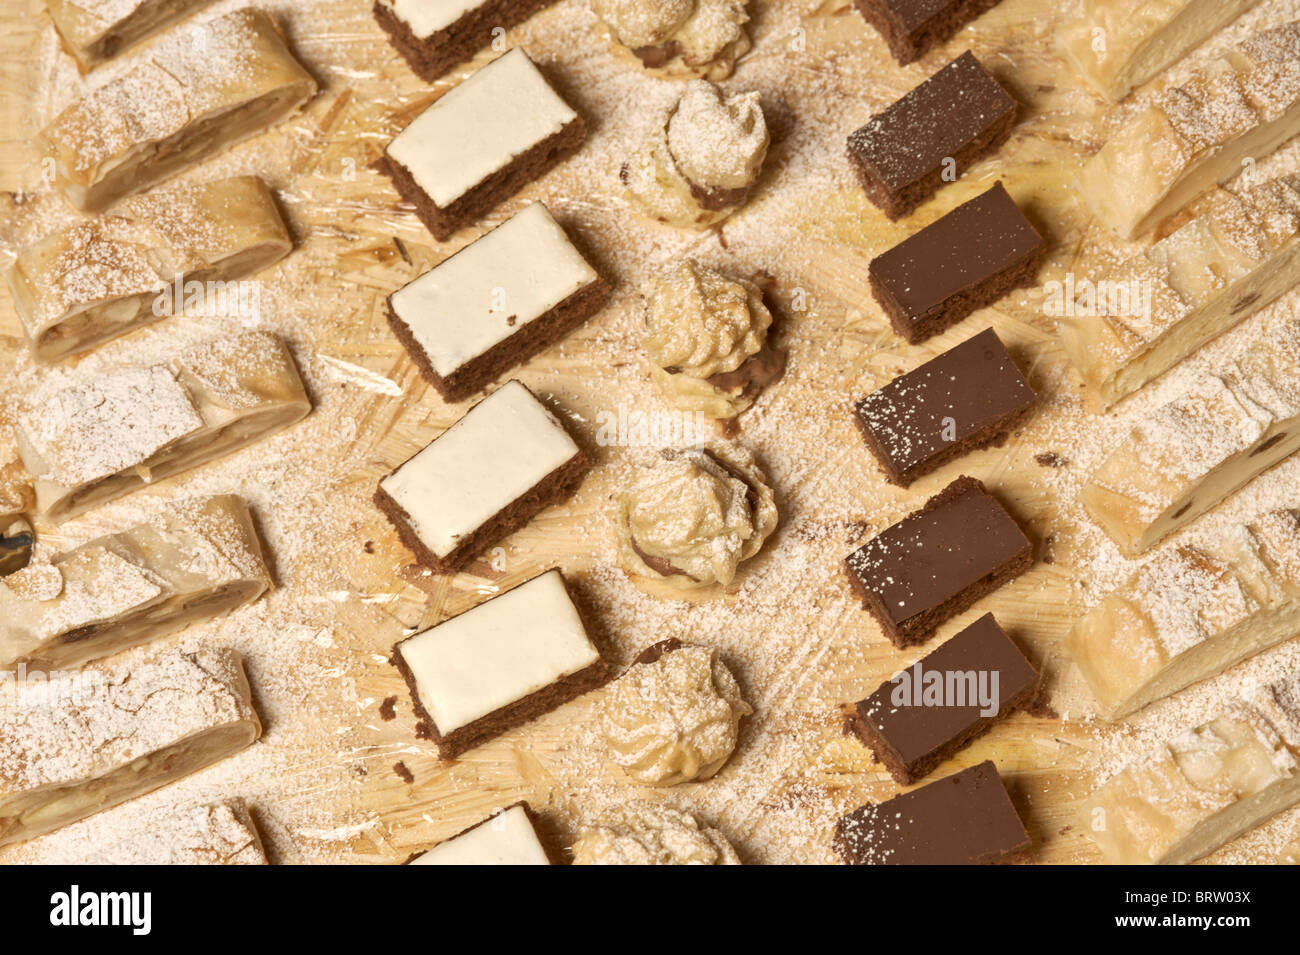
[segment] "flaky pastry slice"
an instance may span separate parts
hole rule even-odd
[[[80,70],[84,72],[113,57],[211,2],[213,0],[44,0],[63,46],[76,61]]]
[[[1256,4],[1259,0],[1080,0],[1057,31],[1058,46],[1082,77],[1107,98],[1118,103],[1134,88],[1148,82],[1226,24]]]
[[[192,806],[165,812],[150,818],[149,825],[78,861],[88,865],[264,865],[268,862],[260,836],[246,805],[238,798],[206,805]]]
[[[49,520],[62,521],[98,505],[230,453],[298,421],[312,408],[291,355],[283,341],[271,333],[257,331],[217,340],[159,365],[124,368],[64,389],[43,400],[30,402],[18,413],[14,428],[21,459],[34,480],[37,507]]]
[[[66,109],[39,134],[45,151],[54,164],[55,185],[75,207],[87,212],[100,212],[123,198],[145,189],[222,150],[271,126],[304,104],[317,91],[316,83],[291,54],[273,18],[258,9],[245,9],[184,28],[144,54],[128,72],[96,89]]]
[[[1109,717],[1120,718],[1300,634],[1300,514],[1291,509],[1278,509],[1262,513],[1248,523],[1227,529],[1211,546],[1178,545],[1160,552],[1078,621],[1067,639],[1068,649]]]
[[[1231,704],[1215,718],[1176,736],[1113,776],[1085,802],[1081,821],[1110,864],[1184,864],[1205,856],[1300,800],[1300,672],[1296,671]]]
[[[292,249],[291,239],[270,189],[257,177],[244,176],[193,186],[182,186],[128,199],[115,215],[89,220],[50,235],[21,251],[6,276],[34,358],[40,362],[51,362],[92,348],[179,311],[195,290],[216,289],[229,300],[226,284],[252,275],[286,256]]]
[[[151,640],[254,601],[273,585],[246,502],[231,494],[177,503],[159,518],[95,540],[53,558],[49,563],[36,563],[0,581],[0,668],[68,669]]]
[[[1076,317],[1065,318],[1057,328],[1064,348],[1081,375],[1092,406],[1101,411],[1155,379],[1220,334],[1273,301],[1300,281],[1300,176],[1292,173],[1237,192],[1217,191],[1207,211],[1085,288],[1096,297],[1090,309],[1077,299]]]
[[[1203,192],[1240,174],[1248,160],[1263,159],[1300,131],[1300,20],[1259,33],[1199,70],[1184,85],[1157,93],[1083,168],[1077,188],[1099,221],[1123,238],[1133,238],[1147,232]]]
[[[1130,557],[1145,552],[1166,536],[1213,508],[1235,491],[1300,448],[1300,321],[1293,321],[1225,367],[1196,378],[1183,395],[1156,409],[1137,424],[1097,469],[1079,495],[1091,516]]]
[[[47,681],[0,682],[0,845],[27,840],[140,796],[243,750],[261,735],[261,724],[252,702],[240,653],[224,649],[194,653],[170,651],[149,661],[101,675],[97,670],[63,675]],[[103,678],[89,683],[91,672]]]

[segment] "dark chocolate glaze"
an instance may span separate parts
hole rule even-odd
[[[1029,851],[1030,840],[993,762],[987,761],[879,804],[864,806],[842,818],[836,827],[835,846],[849,864],[944,865],[987,864],[1008,861]]]
[[[857,160],[872,169],[884,187],[895,192],[935,171],[948,158],[956,157],[961,150],[1015,113],[1017,103],[969,50],[850,135],[849,148]]]

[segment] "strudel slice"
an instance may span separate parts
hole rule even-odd
[[[98,505],[242,448],[307,416],[311,406],[291,354],[281,338],[266,332],[250,332],[231,338],[219,339],[159,365],[122,369],[67,388],[20,411],[14,429],[22,462],[34,478],[37,508],[52,521],[62,521]]]
[[[1090,515],[1130,556],[1143,553],[1166,536],[1205,513],[1248,482],[1300,448],[1300,321],[1291,321],[1273,337],[1216,372],[1200,376],[1182,396],[1155,410],[1137,425],[1101,465],[1081,492],[1081,501]]]
[[[1141,236],[1203,192],[1240,174],[1247,159],[1263,159],[1300,131],[1300,20],[1253,35],[1238,48],[1210,62],[1182,86],[1162,91],[1087,163],[1078,180],[1079,191],[1099,221],[1124,238]]]
[[[0,468],[0,579],[19,570],[28,565],[35,543],[35,534],[25,515],[34,505],[34,490],[19,461],[15,461]]]
[[[1079,0],[1072,15],[1058,29],[1058,46],[1082,77],[1107,98],[1116,102],[1166,69],[1216,31],[1253,6],[1259,0]]]
[[[251,7],[184,28],[144,54],[129,72],[96,89],[63,111],[40,135],[46,152],[54,163],[56,185],[73,205],[85,212],[99,212],[276,123],[305,103],[316,92],[316,83],[291,54],[273,18]]]
[[[493,392],[424,449],[379,481],[374,500],[420,563],[438,573],[452,573],[500,539],[521,528],[546,507],[563,502],[575,492],[589,469],[588,459],[557,418],[520,382],[513,379]]]
[[[246,806],[241,800],[228,800],[222,802],[172,811],[151,819],[148,828],[142,829],[80,861],[88,865],[264,865],[268,863],[260,836]]]
[[[1078,621],[1066,641],[1074,659],[1110,718],[1122,717],[1300,634],[1300,514],[1288,508],[1262,513],[1249,523],[1228,528],[1212,546],[1180,545],[1161,552]]]
[[[1179,734],[1111,778],[1086,801],[1081,821],[1110,864],[1184,864],[1205,856],[1300,800],[1300,673],[1293,673],[1232,704],[1212,720]]]
[[[64,47],[84,72],[113,57],[211,2],[213,0],[44,0]]]
[[[270,190],[260,179],[248,175],[129,198],[116,215],[83,222],[41,240],[22,250],[6,276],[35,360],[51,362],[91,348],[181,310],[189,293],[186,283],[229,283],[256,273],[289,254],[293,243]]]
[[[1270,303],[1300,281],[1300,175],[1291,174],[1236,192],[1218,191],[1209,210],[1085,288],[1094,298],[1090,308],[1083,298],[1076,298],[1077,316],[1063,320],[1058,330],[1065,350],[1082,377],[1091,403],[1101,411],[1147,384],[1223,332]]]
[[[261,735],[261,724],[253,705],[240,654],[225,649],[191,654],[173,650],[147,662],[104,675],[92,685],[87,672],[20,684],[0,681],[0,845],[27,840],[152,791],[247,748]]]
[[[24,663],[31,669],[69,669],[251,603],[273,585],[247,505],[237,496],[224,495],[179,503],[158,519],[93,541],[0,581],[0,667],[9,668]]]

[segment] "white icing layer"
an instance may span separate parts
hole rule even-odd
[[[453,24],[465,14],[483,5],[485,0],[384,0],[395,14],[408,25],[413,35],[420,39],[425,39]]]
[[[554,91],[522,49],[514,48],[468,78],[431,105],[388,145],[387,154],[410,172],[415,181],[436,205],[444,209],[486,178],[506,166],[530,148],[556,133],[578,116]]]
[[[462,614],[402,642],[398,648],[415,681],[421,703],[432,718],[439,732],[445,735],[596,663],[600,656],[590,640],[558,570],[551,570]]]
[[[511,380],[487,397],[432,443],[381,481],[381,487],[406,513],[412,528],[435,555],[445,557],[473,532],[579,453],[579,448],[552,414],[518,380]]]
[[[393,294],[390,301],[395,314],[408,328],[438,374],[447,377],[599,278],[541,202],[535,203]]]
[[[550,865],[549,859],[523,806],[515,805],[474,828],[442,843],[411,861],[411,865]]]

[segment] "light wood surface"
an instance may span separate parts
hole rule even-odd
[[[1024,519],[1039,547],[1034,569],[941,630],[941,639],[990,610],[1042,668],[1058,717],[1015,714],[935,773],[942,776],[990,757],[998,764],[1032,835],[1038,862],[1096,861],[1073,813],[1091,788],[1115,729],[1077,718],[1087,704],[1062,645],[1083,604],[1077,569],[1096,534],[1081,532],[1062,499],[1080,415],[1078,392],[1035,291],[1020,292],[920,347],[894,337],[868,292],[869,257],[1001,179],[1050,240],[1043,279],[1070,269],[1095,232],[1069,184],[1083,158],[1100,145],[1104,108],[1052,51],[1055,0],[1006,0],[947,45],[905,70],[894,65],[879,37],[842,1],[788,0],[755,3],[754,47],[728,86],[760,89],[777,133],[763,182],[749,207],[718,233],[686,237],[633,216],[617,193],[617,168],[596,168],[581,155],[494,212],[493,225],[531,199],[543,198],[618,286],[609,308],[517,375],[562,410],[597,465],[574,501],[548,512],[456,578],[422,578],[369,497],[377,480],[463,414],[426,387],[385,326],[383,297],[477,234],[470,229],[443,247],[434,243],[371,165],[390,136],[440,92],[494,55],[487,51],[431,89],[412,76],[373,23],[364,0],[311,3],[287,19],[289,35],[324,89],[303,116],[220,161],[267,176],[280,192],[299,247],[270,277],[281,303],[302,295],[291,328],[297,343],[354,368],[358,383],[330,411],[341,423],[337,447],[320,449],[321,501],[338,533],[322,536],[321,569],[345,596],[330,606],[334,664],[355,678],[361,705],[340,749],[358,784],[339,796],[340,818],[367,820],[350,844],[358,861],[398,861],[515,800],[527,797],[563,843],[606,806],[640,795],[694,810],[730,835],[747,861],[829,861],[830,828],[837,813],[899,791],[863,748],[841,734],[837,704],[859,698],[930,648],[896,652],[851,597],[839,563],[857,542],[902,516],[961,472],[982,478]],[[773,477],[783,515],[780,531],[731,593],[693,604],[643,597],[616,569],[609,500],[627,480],[638,451],[596,443],[600,412],[667,409],[645,378],[637,284],[649,264],[688,252],[740,271],[772,272],[790,361],[787,376],[744,417],[742,434]],[[716,780],[660,793],[635,786],[604,764],[593,728],[598,692],[445,765],[413,734],[411,709],[399,676],[385,661],[396,640],[556,564],[564,569],[593,609],[600,638],[620,667],[647,644],[672,634],[720,646],[756,707],[734,759]],[[1039,412],[1005,447],[978,452],[903,491],[885,483],[856,434],[849,413],[854,398],[991,324],[1009,345],[1045,399]],[[842,135],[967,48],[973,49],[1024,106],[1010,144],[902,223],[890,223],[848,178]],[[638,67],[615,54],[576,0],[565,0],[507,37],[537,57],[594,127],[593,156],[625,139],[614,127],[646,118],[612,91],[585,85]],[[23,0],[0,14],[0,186],[9,191],[3,240],[22,234],[22,203],[42,188],[29,136],[44,104],[34,52],[51,29],[38,1]],[[810,152],[846,169],[838,180],[800,174]],[[20,346],[8,298],[0,306],[10,355]],[[1066,463],[1055,469],[1034,460],[1049,451]],[[381,703],[394,696],[396,718],[383,719]]]

